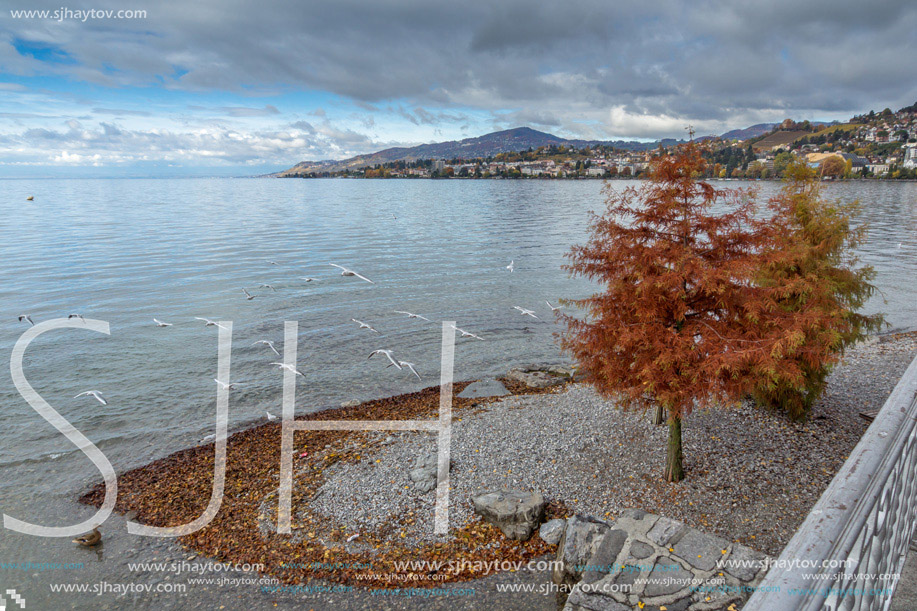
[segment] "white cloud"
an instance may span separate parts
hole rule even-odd
[[[0,135],[0,164],[67,165],[119,165],[147,161],[171,162],[195,165],[290,164],[305,158],[326,158],[330,156],[348,156],[382,148],[387,145],[352,130],[339,128],[327,122],[316,128],[308,124],[253,131],[241,131],[231,128],[211,126],[182,131],[163,129],[126,129],[110,123],[100,123],[89,128],[74,119],[66,122],[67,130],[34,128],[11,134]]]

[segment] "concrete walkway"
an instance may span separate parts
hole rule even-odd
[[[917,544],[912,540],[899,582],[897,586],[888,611],[914,611],[917,607]]]

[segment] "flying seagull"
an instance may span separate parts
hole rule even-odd
[[[408,316],[408,318],[416,318],[431,322],[433,322],[429,319],[421,315],[405,311],[393,311],[396,313],[404,314]]]
[[[159,327],[164,327],[173,326],[172,323],[166,323],[155,318],[153,318],[153,322]]]
[[[73,398],[77,398],[83,396],[92,396],[96,399],[103,405],[108,405],[107,401],[103,398],[100,392],[95,390],[89,390],[78,394]]]
[[[278,417],[277,416],[270,413],[271,412],[266,412],[266,417],[268,421],[272,421],[277,420]]]
[[[222,388],[220,389],[229,390],[234,390],[236,387],[236,383],[225,383],[217,379],[214,379],[214,383],[215,382]]]
[[[526,315],[538,319],[538,318],[534,313],[534,311],[525,309],[518,306],[513,306],[513,308],[519,311],[521,315]]]
[[[258,288],[269,288],[272,292],[276,292],[276,288],[269,284],[262,284],[258,286],[260,287]]]
[[[452,328],[460,333],[462,337],[471,337],[479,340],[484,341],[484,339],[472,333],[466,331],[454,325],[451,325]]]
[[[554,312],[564,307],[562,305],[556,306],[557,307],[551,305],[548,301],[544,302],[548,305],[552,312]]]
[[[252,300],[256,297],[252,295],[243,287],[242,289],[241,289],[245,296],[247,300]]]
[[[376,331],[373,327],[366,323],[353,318],[350,320],[358,324],[360,328],[361,329],[365,328],[373,332],[378,333],[380,332]]]
[[[402,367],[401,364],[393,358],[391,350],[382,349],[378,349],[369,354],[369,358],[377,354],[381,354],[387,357],[392,365],[389,366],[394,366],[401,371]]]
[[[277,362],[272,362],[271,365],[275,365],[282,369],[288,370],[292,372],[296,375],[305,377],[304,374],[297,369],[293,365],[289,365],[285,363]]]
[[[415,364],[410,362],[404,361],[399,360],[398,363],[401,367],[409,369],[419,380],[422,377],[418,373],[415,368]],[[391,363],[388,367],[392,367]]]
[[[34,326],[34,323],[31,318],[29,314],[23,314],[18,316],[18,319],[20,322],[24,321],[28,321],[30,324]]]
[[[68,319],[78,318],[84,322],[86,322],[85,321],[84,317],[80,314],[70,314],[69,316],[68,314]]]
[[[361,279],[369,283],[375,283],[364,276],[351,270],[347,268],[336,264],[330,263],[329,265],[333,266],[342,270],[341,276],[353,276]]]
[[[272,260],[269,260],[268,263],[272,265],[278,265],[280,264]]]
[[[512,273],[514,270],[514,260],[511,260],[511,263],[505,268],[507,269]]]
[[[308,282],[312,282],[314,279],[315,278],[307,277],[301,277],[302,280],[308,283]]]
[[[216,326],[223,329],[227,328],[223,326],[216,322],[206,318],[199,317],[195,317],[195,319],[200,320],[205,322],[205,326]]]
[[[273,342],[268,340],[260,340],[255,342],[251,345],[263,344],[268,346],[273,352],[279,356],[280,354],[275,347]]]

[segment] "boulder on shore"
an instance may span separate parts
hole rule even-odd
[[[542,520],[544,515],[545,500],[541,493],[537,492],[507,491],[492,491],[477,495],[472,499],[475,512],[482,516],[484,520],[498,527],[508,538],[516,540],[525,540],[529,539]]]
[[[571,366],[555,364],[533,364],[511,368],[505,377],[508,379],[522,383],[531,388],[539,389],[562,384],[572,379],[576,370]]]
[[[566,527],[566,520],[558,518],[556,518],[543,523],[539,530],[539,537],[550,545],[557,545],[562,537]]]
[[[511,394],[502,383],[495,379],[485,379],[469,384],[461,393],[457,394],[458,398],[483,398],[505,396]]]
[[[435,451],[419,456],[418,456],[409,475],[416,489],[423,493],[429,492],[435,488],[437,484],[438,468],[438,455]]]

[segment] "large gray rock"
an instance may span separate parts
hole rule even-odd
[[[554,583],[560,585],[571,585],[576,583],[580,580],[584,568],[597,549],[605,533],[609,531],[611,527],[608,523],[588,516],[575,515],[568,518],[564,534],[559,543],[552,578]]]
[[[562,537],[566,526],[566,520],[557,518],[550,520],[542,525],[539,530],[539,537],[550,545],[557,545]]]
[[[469,384],[462,392],[458,394],[458,398],[483,398],[505,396],[511,394],[502,383],[495,379],[485,379]]]
[[[429,492],[435,488],[437,483],[438,465],[438,455],[434,452],[419,456],[415,461],[409,476],[414,483],[414,488],[423,493]]]
[[[531,388],[540,389],[561,384],[572,377],[572,368],[567,368],[557,365],[528,365],[510,369],[506,376],[508,379],[522,383]]]
[[[475,512],[480,515],[488,522],[498,527],[508,538],[518,540],[527,540],[532,534],[543,518],[545,501],[542,495],[538,492],[504,491],[493,491],[477,495],[472,499]]]

